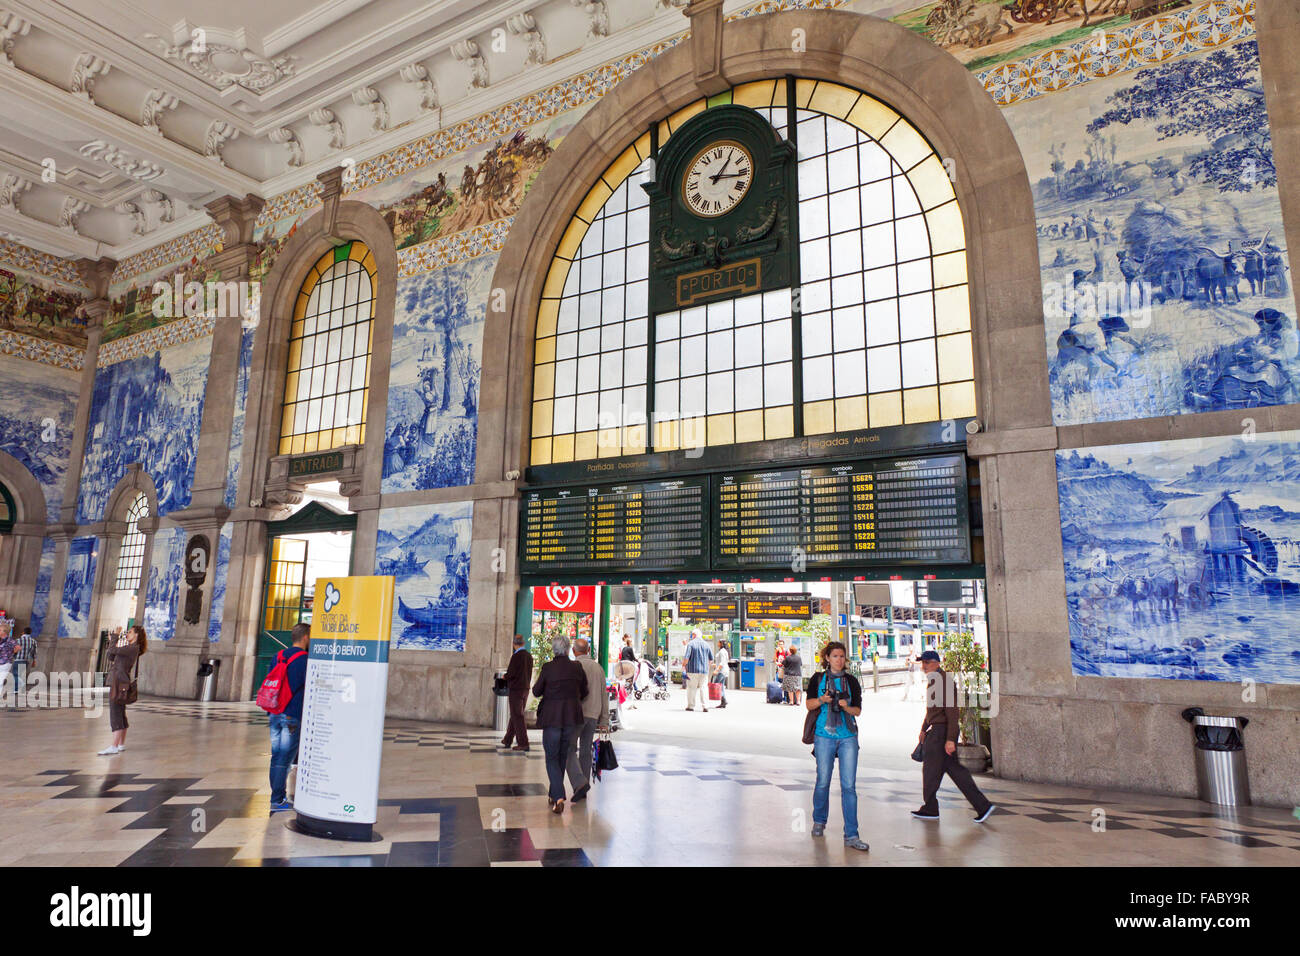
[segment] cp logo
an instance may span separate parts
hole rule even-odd
[[[353,813],[356,809],[354,805],[344,805],[343,810],[347,813]]]
[[[328,612],[341,601],[341,594],[335,587],[332,582],[328,582],[326,588],[324,606],[324,611]]]
[[[547,586],[546,591],[548,600],[559,610],[565,610],[575,605],[578,599],[578,589],[570,586]]]

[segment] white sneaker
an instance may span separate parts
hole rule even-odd
[[[99,751],[97,755],[115,755],[121,752],[125,748],[114,746],[110,746],[103,750]]]

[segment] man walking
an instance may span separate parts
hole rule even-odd
[[[310,625],[299,622],[291,631],[292,647],[280,651],[276,659],[276,665],[282,660],[286,662],[285,674],[291,697],[285,709],[280,714],[269,714],[271,746],[270,773],[271,799],[270,810],[272,814],[293,808],[287,797],[287,779],[289,767],[297,761],[299,746],[310,637]]]
[[[590,642],[585,638],[578,638],[574,643],[575,658],[582,668],[587,678],[587,692],[582,701],[583,725],[578,737],[576,750],[570,752],[567,763],[567,773],[572,793],[570,803],[584,801],[590,789],[592,766],[592,746],[596,731],[607,732],[609,724],[609,697],[604,669],[590,657]]]
[[[720,698],[719,709],[727,707],[727,701],[725,691],[727,679],[729,675],[729,652],[726,638],[719,638],[717,651],[712,665],[713,671],[711,682],[720,685]]]
[[[975,822],[984,823],[996,808],[977,786],[969,770],[962,766],[955,755],[960,721],[955,682],[950,675],[941,670],[939,653],[927,649],[918,659],[927,679],[927,707],[919,739],[923,746],[923,805],[911,816],[927,821],[940,819],[936,793],[945,773],[956,784],[976,812]]]
[[[35,666],[37,654],[37,642],[32,633],[31,626],[24,628],[22,635],[18,639],[17,649],[15,653],[13,672],[16,694],[21,695],[25,690],[30,672]]]
[[[696,698],[704,688],[713,658],[713,654],[708,644],[703,639],[701,629],[693,628],[691,632],[691,639],[685,647],[685,673],[687,681],[687,703],[686,710],[693,711]],[[707,692],[700,704],[703,712],[707,712]]]
[[[12,633],[13,625],[11,621],[0,619],[0,699],[7,697],[9,683],[14,671],[14,662],[17,651],[17,642]],[[17,707],[16,700],[17,696],[15,692],[15,702],[13,706]]]
[[[528,752],[530,745],[525,720],[525,708],[534,665],[533,657],[525,647],[525,641],[522,635],[515,633],[513,640],[513,653],[506,672],[505,680],[508,692],[509,720],[502,747],[512,747],[514,751]]]

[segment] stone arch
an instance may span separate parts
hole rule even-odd
[[[729,85],[788,75],[833,81],[859,89],[889,104],[932,142],[940,156],[950,160],[965,226],[979,418],[985,430],[1051,425],[1033,197],[1020,149],[999,109],[972,74],[952,56],[907,29],[881,19],[846,12],[802,10],[747,18],[726,24],[720,71]],[[686,40],[647,63],[602,98],[569,133],[543,169],[517,215],[494,274],[492,288],[505,290],[509,313],[488,312],[483,355],[499,357],[505,372],[485,382],[479,405],[478,481],[491,481],[527,466],[535,315],[550,261],[565,229],[596,177],[655,121],[700,98],[693,44]],[[796,27],[806,34],[806,51],[794,52],[789,38]]]
[[[127,472],[110,493],[103,513],[105,525],[115,527],[123,524],[131,507],[139,493],[144,493],[149,503],[149,519],[158,519],[158,495],[156,485],[153,479],[140,463],[133,463],[127,467]]]
[[[5,452],[0,451],[0,483],[3,483],[13,496],[17,513],[13,517],[16,524],[45,525],[47,516],[47,504],[44,492],[39,482],[24,464]]]
[[[377,210],[364,202],[340,201],[327,182],[324,208],[299,225],[277,257],[262,286],[261,322],[255,334],[246,409],[244,450],[239,482],[239,503],[262,506],[270,459],[278,455],[280,420],[288,357],[288,341],[295,300],[307,270],[324,253],[345,240],[361,240],[375,257],[377,285],[366,419],[366,439],[358,463],[360,486],[352,494],[377,495],[380,490],[398,263],[391,229]]]

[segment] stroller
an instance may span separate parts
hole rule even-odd
[[[666,666],[662,663],[653,669],[648,661],[643,659],[638,662],[638,672],[631,685],[631,691],[634,697],[639,701],[644,695],[649,694],[656,700],[668,700],[669,694]]]

